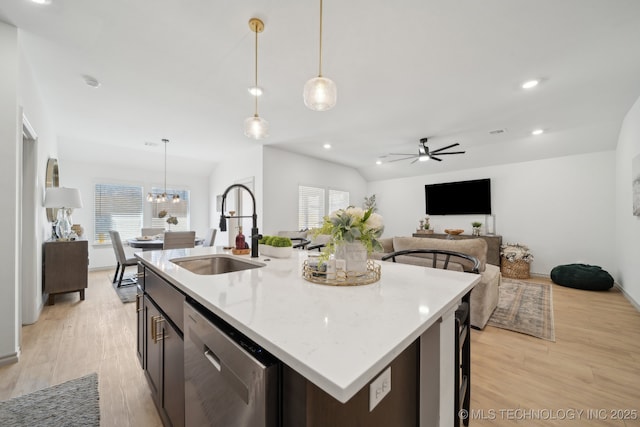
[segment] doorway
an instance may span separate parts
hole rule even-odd
[[[41,307],[42,298],[38,279],[39,263],[39,254],[37,242],[37,214],[39,210],[38,197],[38,175],[37,171],[38,143],[36,133],[25,116],[23,114],[22,133],[22,156],[20,190],[21,197],[19,218],[20,266],[18,281],[19,285],[19,316],[23,325],[35,323],[38,319]]]

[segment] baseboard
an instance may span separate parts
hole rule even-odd
[[[0,357],[0,366],[2,366],[16,363],[20,360],[19,359],[20,354],[19,351],[17,352],[6,356]]]
[[[615,287],[621,291],[621,292],[634,308],[639,312],[640,312],[640,304],[633,299],[618,282],[614,282],[614,287]]]

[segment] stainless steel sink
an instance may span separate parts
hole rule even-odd
[[[229,255],[219,254],[215,255],[207,255],[194,257],[176,258],[169,261],[195,274],[204,275],[215,275],[263,267],[267,264],[251,261],[241,260]]]

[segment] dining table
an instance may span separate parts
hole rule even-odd
[[[127,239],[127,243],[130,247],[138,249],[142,249],[142,251],[157,250],[163,250],[163,239],[155,238],[147,239],[133,238],[131,239]],[[204,241],[204,238],[196,237],[194,242],[196,246],[202,245]]]

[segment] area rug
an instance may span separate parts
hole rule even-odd
[[[8,400],[0,403],[0,426],[7,427],[62,426],[70,427],[75,426],[100,426],[99,396],[98,389],[98,377],[96,373],[92,374],[54,386]]]
[[[135,302],[136,298],[137,290],[137,282],[132,282],[126,283],[128,282],[123,281],[121,286],[117,288],[117,282],[113,283],[113,287],[116,292],[122,303],[130,303]]]
[[[499,291],[499,300],[498,305],[487,324],[496,327],[526,334],[539,338],[555,342],[552,294],[551,284],[530,282],[508,279],[503,279]]]

